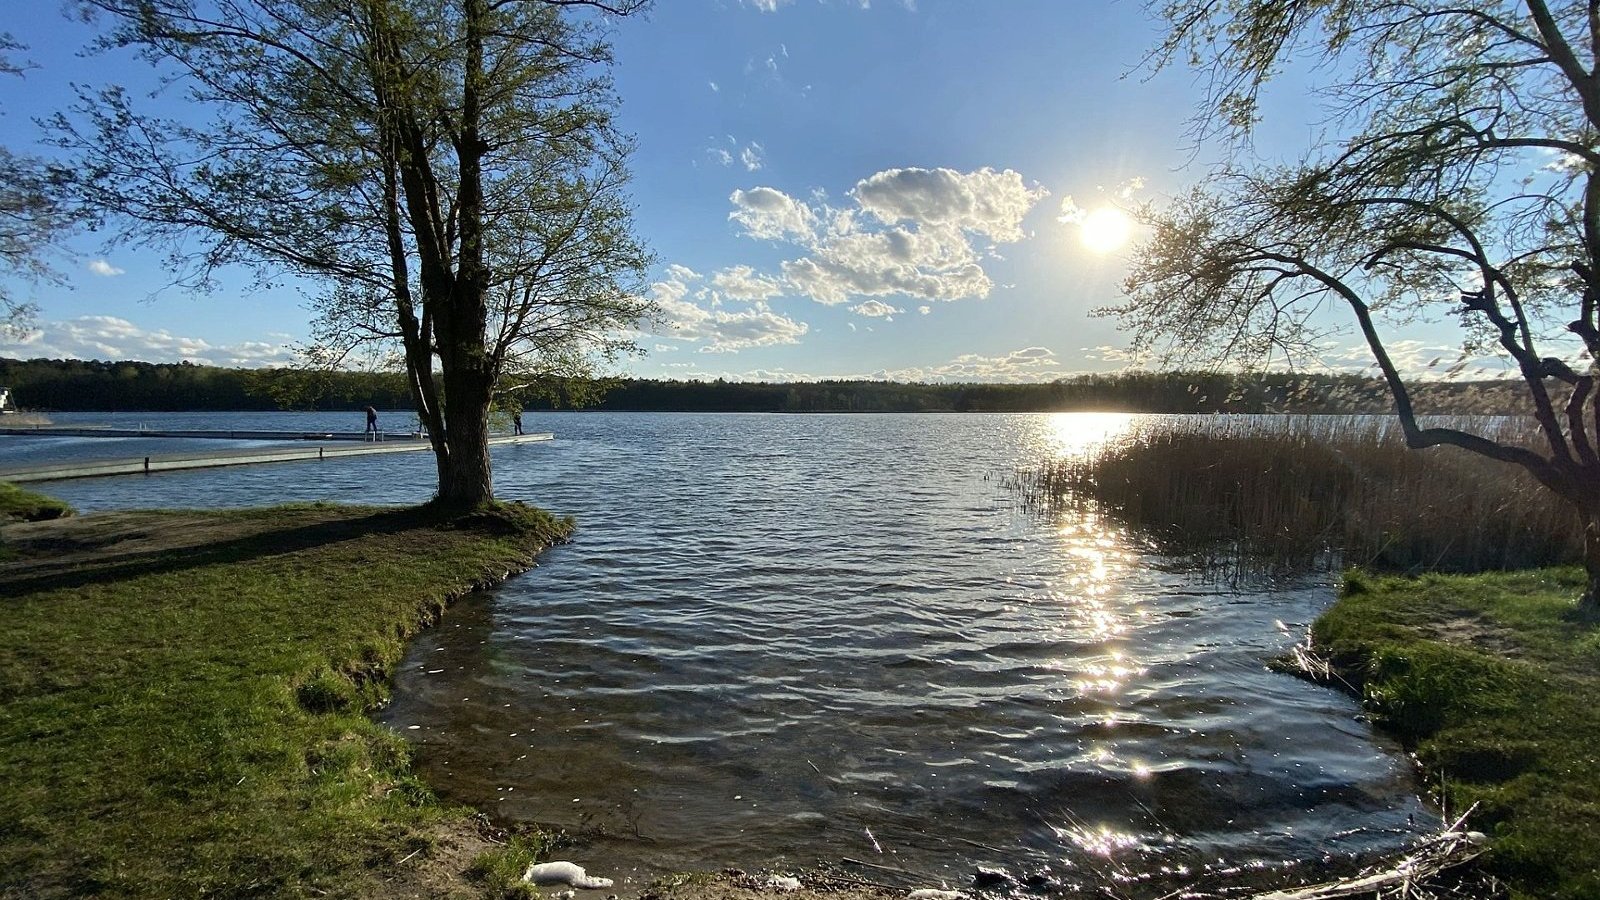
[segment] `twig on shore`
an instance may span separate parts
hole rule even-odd
[[[914,873],[904,869],[876,864],[850,857],[842,857],[840,861],[844,864],[859,866],[892,873],[915,879],[920,877]]]
[[[1475,804],[1452,824],[1390,867],[1353,878],[1317,884],[1289,890],[1279,890],[1253,895],[1252,900],[1337,900],[1343,898],[1370,896],[1400,900],[1423,900],[1435,896],[1427,884],[1444,872],[1474,860],[1487,849],[1482,836],[1464,829],[1465,820],[1478,808]]]

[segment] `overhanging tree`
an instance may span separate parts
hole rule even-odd
[[[28,281],[57,278],[57,274],[44,258],[50,249],[79,223],[82,217],[63,201],[61,190],[66,174],[44,160],[0,146],[0,274]],[[0,336],[25,330],[32,320],[36,308],[31,303],[0,284]],[[22,75],[26,67],[12,55],[24,49],[8,34],[0,33],[0,75]]]
[[[1588,588],[1578,602],[1588,615],[1600,613],[1600,397],[1595,389],[1600,333],[1600,12],[1595,2],[1386,0],[1174,0],[1153,5],[1172,27],[1156,64],[1184,56],[1210,74],[1210,93],[1198,123],[1239,140],[1248,138],[1260,115],[1260,92],[1286,64],[1312,60],[1329,83],[1321,98],[1334,139],[1328,148],[1289,166],[1226,164],[1190,193],[1144,211],[1152,236],[1136,251],[1123,302],[1111,308],[1141,347],[1177,357],[1223,359],[1250,365],[1312,357],[1320,350],[1330,313],[1356,325],[1389,389],[1409,447],[1450,445],[1523,467],[1555,495],[1577,509],[1586,529]],[[1390,325],[1421,319],[1453,319],[1462,329],[1463,359],[1492,349],[1513,363],[1537,421],[1538,438],[1525,444],[1417,421],[1405,376],[1384,343]]]
[[[221,266],[251,264],[266,281],[288,272],[323,284],[314,356],[337,361],[358,347],[396,347],[437,460],[439,502],[468,508],[494,499],[488,451],[488,412],[496,392],[533,373],[579,369],[630,346],[620,335],[646,311],[639,287],[648,256],[633,235],[625,194],[627,141],[613,130],[605,20],[642,9],[644,0],[115,0],[82,0],[81,10],[111,19],[100,49],[134,48],[156,67],[184,105],[161,118],[143,111],[120,87],[84,95],[74,115],[57,117],[59,141],[82,161],[82,200],[128,224],[127,239],[169,248],[174,270],[191,286],[205,287]]]

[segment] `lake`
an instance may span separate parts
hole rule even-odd
[[[1060,886],[1112,884],[1121,896],[1158,896],[1183,883],[1279,869],[1307,875],[1370,851],[1392,848],[1433,824],[1402,752],[1367,726],[1350,698],[1266,669],[1335,595],[1329,575],[1230,589],[1153,552],[1140,536],[1093,512],[1026,509],[1003,483],[1015,467],[1056,454],[1086,452],[1138,420],[1121,414],[832,415],[528,413],[527,430],[555,432],[554,443],[494,449],[496,492],[578,518],[576,539],[543,555],[540,567],[462,603],[411,647],[382,720],[416,744],[421,773],[448,798],[476,805],[497,819],[558,825],[576,837],[562,854],[631,888],[663,870],[841,866],[861,877],[907,884],[967,886],[974,865],[1001,867],[1018,876],[1047,869]],[[86,511],[134,507],[255,505],[295,500],[408,503],[427,499],[435,476],[430,455],[423,453],[51,483],[40,487]],[[57,414],[59,424],[360,430],[361,414]],[[68,455],[125,456],[190,449],[145,439],[56,439],[0,437],[0,466]],[[410,420],[391,412],[385,428]]]

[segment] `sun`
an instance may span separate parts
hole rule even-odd
[[[1079,223],[1081,242],[1091,251],[1098,254],[1106,254],[1125,246],[1132,234],[1134,221],[1125,213],[1116,207],[1104,206],[1087,213]]]

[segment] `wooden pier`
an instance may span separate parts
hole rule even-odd
[[[167,454],[115,459],[95,459],[73,460],[0,470],[0,480],[17,483],[130,474],[148,474],[156,472],[303,460],[321,460],[386,453],[409,452],[431,449],[428,439],[410,434],[391,434],[378,441],[369,441],[359,433],[305,434],[295,432],[225,431],[135,431],[128,433],[109,433],[113,429],[74,429],[46,426],[38,430],[23,428],[15,429],[16,433],[68,436],[192,438],[299,441],[305,445],[222,450],[201,454]],[[498,446],[551,441],[554,435],[547,432],[490,437],[490,446]],[[92,431],[92,435],[65,435],[69,431]],[[12,432],[10,428],[0,428],[0,433]]]

